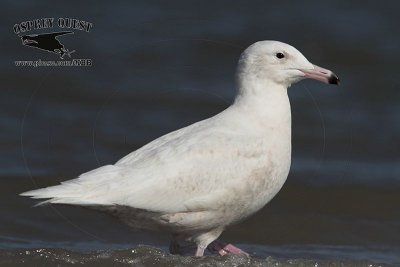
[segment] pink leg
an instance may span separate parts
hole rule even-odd
[[[169,250],[171,254],[180,254],[179,246],[178,243],[174,240],[172,240],[169,246]]]
[[[249,254],[231,244],[229,244],[216,240],[215,240],[207,247],[210,252],[215,252],[221,255],[225,255],[230,253],[233,254],[249,256]]]
[[[204,255],[204,251],[205,249],[200,246],[197,246],[197,249],[195,255],[197,257],[199,257]]]
[[[204,255],[204,251],[205,249],[193,243],[191,245],[190,243],[184,244],[180,244],[174,239],[170,242],[169,250],[171,254],[186,256],[194,256],[192,255],[198,256],[202,256]]]

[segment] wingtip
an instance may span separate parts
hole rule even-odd
[[[44,196],[43,193],[43,189],[35,189],[37,190],[32,190],[20,193],[19,196],[28,197],[35,199],[47,198],[51,198],[51,196]]]
[[[27,197],[31,197],[32,196],[30,192],[33,192],[31,191],[28,191],[24,192],[17,194],[20,196]]]

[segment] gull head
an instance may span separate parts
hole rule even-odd
[[[331,84],[339,85],[339,78],[331,71],[317,66],[311,63],[304,57],[302,53],[292,46],[278,41],[259,41],[247,48],[242,54],[239,60],[237,74],[239,86],[244,86],[239,83],[253,83],[273,85],[281,85],[287,88],[292,84],[306,78],[309,78]]]

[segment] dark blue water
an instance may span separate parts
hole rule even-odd
[[[284,41],[297,47],[312,63],[331,69],[340,76],[341,87],[332,87],[312,81],[303,81],[289,89],[293,118],[293,153],[292,166],[288,181],[278,196],[257,215],[227,231],[222,238],[243,245],[264,259],[269,256],[282,261],[293,259],[339,261],[343,260],[377,262],[400,265],[400,153],[400,84],[398,66],[400,62],[399,3],[395,1],[376,2],[370,1],[310,1],[304,2],[282,1],[168,1],[141,1],[118,3],[88,1],[83,3],[8,1],[3,4],[0,28],[1,38],[1,76],[0,187],[1,197],[0,248],[4,250],[0,260],[35,260],[21,255],[17,248],[35,250],[46,246],[55,256],[63,254],[55,248],[77,251],[75,257],[83,261],[82,251],[136,247],[139,243],[154,246],[148,251],[139,250],[143,255],[152,255],[154,247],[165,248],[169,237],[152,233],[134,232],[105,215],[69,207],[32,208],[33,202],[16,195],[33,188],[55,184],[101,165],[115,162],[121,157],[163,134],[216,114],[227,107],[234,98],[234,73],[237,59],[243,49],[255,41],[268,39]],[[63,37],[63,42],[70,50],[76,50],[72,57],[93,59],[92,67],[15,67],[14,60],[58,60],[54,54],[23,46],[12,28],[15,23],[41,17],[70,17],[92,22],[94,26],[89,33],[77,31],[70,37]]]

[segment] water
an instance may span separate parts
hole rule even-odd
[[[24,262],[28,265],[149,265],[172,266],[177,265],[230,266],[237,265],[268,266],[277,264],[295,266],[363,266],[384,264],[400,265],[400,188],[399,139],[400,133],[399,82],[397,70],[400,60],[398,1],[389,1],[379,4],[371,1],[351,2],[339,0],[298,2],[280,1],[242,1],[160,2],[137,1],[133,3],[84,2],[78,6],[45,1],[37,5],[27,1],[9,1],[4,4],[0,27],[2,47],[0,105],[2,109],[0,139],[0,265],[10,266]],[[255,256],[251,260],[235,257],[213,257],[199,259],[171,256],[166,253],[169,237],[159,233],[137,232],[102,214],[77,208],[53,206],[32,209],[33,201],[19,197],[18,193],[34,188],[55,184],[101,165],[111,163],[161,135],[218,113],[230,104],[234,96],[233,79],[236,61],[243,48],[256,40],[275,39],[290,43],[298,48],[314,63],[330,69],[339,75],[342,82],[340,87],[329,86],[312,81],[304,81],[289,89],[293,118],[293,151],[292,168],[287,182],[277,197],[260,212],[246,221],[227,230],[221,238],[247,249]],[[73,56],[93,59],[94,66],[86,68],[16,68],[13,60],[55,60],[54,55],[22,46],[18,37],[11,30],[15,23],[39,17],[66,17],[70,16],[92,22],[94,26],[90,33],[77,33],[71,38],[63,39],[66,46],[77,51]]]
[[[249,258],[234,255],[218,256],[211,256],[199,258],[193,257],[183,257],[169,254],[159,249],[143,246],[132,249],[119,249],[103,251],[101,250],[89,253],[85,252],[79,252],[63,249],[31,249],[8,251],[0,251],[1,260],[0,264],[7,264],[7,266],[19,266],[24,264],[39,265],[46,265],[51,264],[65,266],[165,266],[260,266],[313,266],[389,266],[385,264],[374,264],[366,260],[349,260],[333,261],[320,259],[316,260],[305,259],[287,260],[270,256],[262,258],[261,256]],[[277,249],[270,250],[264,249],[268,254],[284,253],[289,256],[291,250],[281,250],[276,253]],[[308,252],[302,248],[301,253],[293,253],[297,256]],[[357,250],[349,248],[344,248],[346,251],[351,250],[353,254]],[[316,255],[319,251],[315,252],[315,247],[312,249]],[[330,252],[335,248],[328,248]],[[321,251],[322,256],[325,251]]]

